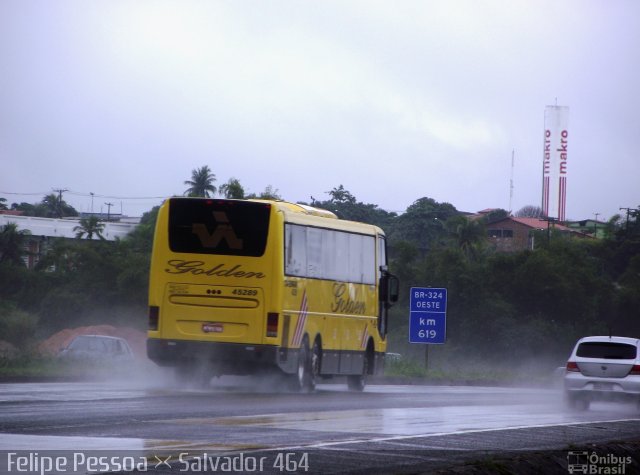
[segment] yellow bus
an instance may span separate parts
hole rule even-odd
[[[207,382],[212,376],[230,374],[254,374],[273,371],[286,374],[297,390],[312,391],[319,377],[346,376],[350,389],[363,390],[368,375],[378,374],[383,371],[389,307],[398,299],[398,279],[388,272],[384,232],[376,226],[338,219],[332,212],[282,201],[210,199],[177,197],[167,199],[159,210],[154,239],[150,275],[147,353],[150,359],[163,366],[172,366],[185,378],[203,377]]]

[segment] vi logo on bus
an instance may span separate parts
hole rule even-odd
[[[224,239],[230,249],[239,250],[243,250],[243,240],[237,236],[225,212],[221,211],[213,211],[214,220],[218,224],[212,234],[208,230],[204,223],[192,223],[192,233],[198,237],[203,247],[208,248],[216,248]]]

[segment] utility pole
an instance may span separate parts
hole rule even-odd
[[[62,218],[62,193],[68,191],[68,189],[54,189],[53,191],[58,193],[58,200],[56,204],[57,213],[59,218]]]
[[[547,221],[547,241],[549,244],[550,240],[550,225],[552,222],[556,222],[559,220],[556,218],[551,217],[547,217],[543,219],[546,221]]]
[[[108,208],[108,213],[107,220],[109,223],[110,219],[110,209],[112,205],[113,207],[113,203],[107,202],[105,202],[105,204]]]
[[[628,237],[629,233],[629,222],[630,214],[632,214],[636,221],[635,230],[636,234],[637,232],[637,228],[640,209],[640,208],[627,208],[621,207],[620,210],[626,210],[626,219],[625,232]]]
[[[630,212],[631,210],[635,210],[635,208],[627,208],[621,207],[620,210],[626,210],[626,219],[625,232],[628,236],[629,217]]]
[[[597,240],[597,232],[598,216],[601,214],[599,213],[594,213],[595,217],[594,232],[594,236]]]
[[[90,192],[91,198],[91,213],[93,216],[94,210],[94,193],[92,192]]]
[[[547,242],[549,245],[550,241],[550,225],[552,218],[547,217]]]

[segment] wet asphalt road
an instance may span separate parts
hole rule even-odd
[[[281,391],[277,386],[244,378],[222,378],[206,389],[178,389],[157,381],[0,384],[0,473],[16,473],[16,456],[33,453],[70,455],[80,452],[114,455],[116,461],[146,460],[146,469],[156,473],[192,473],[233,471],[275,473],[427,473],[491,455],[547,450],[567,451],[572,447],[615,440],[640,440],[640,415],[635,405],[595,403],[589,412],[567,412],[563,407],[559,389],[440,386],[369,385],[363,393],[348,392],[344,384],[320,385],[314,394],[297,394]],[[15,453],[13,461],[8,470],[7,453]],[[567,473],[566,467],[560,467],[558,473]]]

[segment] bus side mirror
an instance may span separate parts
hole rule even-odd
[[[394,275],[388,275],[388,300],[391,305],[397,302],[399,298],[399,279]]]
[[[397,302],[399,297],[399,281],[397,277],[393,275],[385,272],[381,278],[380,285],[380,300],[390,305],[391,305]]]

